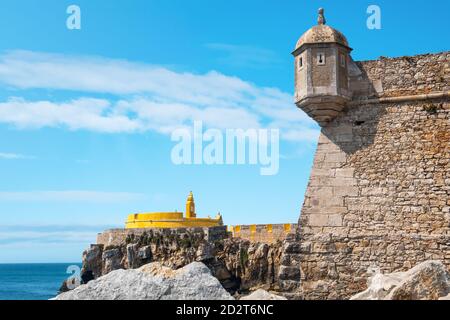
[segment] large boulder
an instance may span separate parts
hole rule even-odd
[[[212,276],[210,270],[203,263],[195,262],[181,269],[177,270],[162,266],[160,263],[152,263],[144,266],[138,269],[120,270],[113,271],[104,276],[92,281],[73,290],[59,295],[54,299],[59,300],[233,300],[232,296],[223,288],[218,280]]]
[[[418,265],[412,269],[406,272],[398,272],[384,275],[377,271],[369,280],[369,285],[368,289],[352,297],[351,300],[437,300],[450,294],[450,277],[444,265],[439,261],[427,261]]]

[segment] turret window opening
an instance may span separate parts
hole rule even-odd
[[[325,59],[326,61],[325,54],[321,52],[322,53],[318,53],[317,56],[317,64],[320,65],[325,65]]]
[[[340,61],[341,67],[344,67],[345,69],[346,65],[346,58],[344,54],[340,54]]]
[[[298,63],[299,69],[302,69],[303,67],[303,57],[300,57]]]

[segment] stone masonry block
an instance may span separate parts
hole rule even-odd
[[[337,168],[336,171],[335,176],[337,177],[348,178],[352,178],[354,177],[354,173],[355,169],[353,168]]]
[[[359,192],[359,188],[357,187],[333,187],[333,195],[336,196],[358,196]]]
[[[347,155],[343,152],[336,153],[336,152],[334,153],[328,153],[325,157],[325,162],[338,163],[342,163],[346,161],[347,157]]]
[[[343,225],[342,220],[342,216],[338,214],[326,215],[328,214],[315,214],[309,216],[309,225],[313,227],[339,227]]]
[[[308,204],[312,207],[319,207],[323,208],[330,207],[339,207],[344,205],[344,198],[339,196],[330,196],[326,194],[317,194],[316,196],[312,197],[309,198]]]

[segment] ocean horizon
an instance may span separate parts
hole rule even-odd
[[[47,300],[56,296],[63,281],[71,276],[67,271],[69,266],[77,266],[81,268],[81,263],[8,263],[4,264],[0,264],[0,300]]]

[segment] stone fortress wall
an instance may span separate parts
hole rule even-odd
[[[229,230],[234,238],[239,238],[251,241],[252,242],[257,242],[270,244],[275,243],[279,241],[283,241],[287,238],[289,234],[294,233],[298,227],[297,224],[265,224],[261,225],[248,225],[230,226]]]
[[[107,230],[97,235],[97,245],[101,245],[105,247],[109,247],[120,246],[127,243],[127,238],[131,237],[139,237],[146,233],[154,238],[169,239],[177,239],[182,240],[188,236],[191,238],[197,238],[212,243],[219,240],[229,238],[229,234],[226,226],[221,226],[217,227],[193,228],[156,229],[158,228],[142,229],[113,229]]]
[[[106,247],[123,245],[127,241],[127,237],[132,236],[137,237],[147,233],[151,233],[153,237],[169,238],[169,237],[182,239],[187,233],[191,236],[196,236],[210,243],[232,237],[255,242],[271,244],[279,241],[283,241],[287,238],[289,234],[294,233],[297,229],[297,224],[265,224],[263,225],[251,225],[227,226],[200,228],[185,228],[163,229],[154,228],[148,229],[110,229],[98,234],[96,244]]]
[[[368,94],[363,90],[355,91],[355,96],[356,100],[373,96],[379,98],[396,97],[400,100],[404,100],[409,96],[416,96],[420,94],[443,93],[448,93],[450,90],[450,79],[449,52],[442,52],[442,53],[400,57],[398,58],[390,58],[382,57],[378,60],[355,62],[363,72],[360,79],[355,79],[360,83],[370,83],[374,85],[378,85],[378,92],[374,94]],[[353,82],[350,87],[355,88],[358,84]]]
[[[362,73],[350,79],[350,87],[354,89],[354,96],[344,112],[322,128],[299,223],[298,233],[284,248],[281,271],[287,289],[295,290],[300,297],[307,299],[323,299],[346,298],[366,288],[369,268],[378,268],[385,272],[406,270],[419,263],[431,259],[441,260],[450,268],[450,52],[389,59],[385,57],[375,61],[355,62]]]

